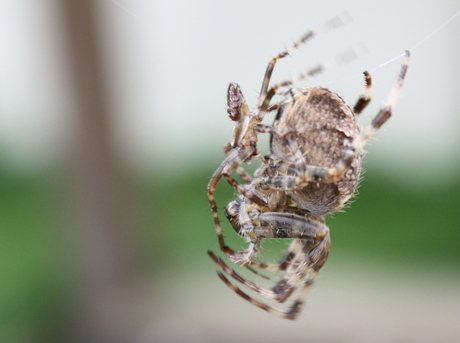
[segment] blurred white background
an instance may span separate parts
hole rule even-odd
[[[364,43],[369,51],[358,59],[306,82],[300,86],[324,85],[340,93],[349,103],[353,103],[362,89],[362,70],[370,70],[373,77],[373,101],[363,116],[362,125],[366,124],[385,100],[403,59],[398,58],[387,64],[382,64],[400,55],[406,49],[412,49],[412,59],[405,86],[393,117],[378,136],[386,144],[377,144],[369,150],[380,151],[369,156],[370,161],[380,164],[409,182],[428,182],[434,185],[453,174],[452,168],[458,166],[460,117],[457,108],[456,86],[460,78],[459,59],[460,17],[455,18],[439,30],[460,8],[458,1],[447,0],[435,1],[344,1],[188,1],[98,0],[101,39],[107,68],[105,76],[109,85],[113,114],[113,138],[121,157],[130,168],[148,175],[154,166],[169,173],[187,167],[192,162],[221,161],[220,148],[230,138],[231,126],[225,111],[225,96],[227,84],[232,81],[240,84],[250,105],[254,104],[267,61],[307,30],[346,10],[354,20],[346,26],[319,36],[278,64],[272,80],[277,81],[293,76],[358,44]],[[55,1],[3,1],[0,5],[1,37],[0,70],[0,153],[7,157],[14,168],[32,171],[40,168],[66,153],[72,136],[72,104],[70,100],[60,18]],[[405,173],[421,167],[421,172],[406,178]]]

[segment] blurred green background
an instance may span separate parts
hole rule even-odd
[[[83,21],[85,10],[68,12],[78,1],[23,1],[1,5],[3,50],[0,62],[0,234],[0,342],[216,342],[306,342],[454,342],[460,340],[460,210],[460,166],[458,98],[460,17],[448,22],[460,8],[456,1],[429,2],[421,7],[417,2],[378,1],[364,5],[357,1],[234,2],[220,6],[211,1],[184,2],[94,1],[89,8],[95,28]],[[332,235],[332,252],[313,289],[305,309],[294,323],[268,315],[235,295],[216,276],[217,267],[206,254],[207,249],[219,252],[206,193],[207,182],[224,157],[222,148],[231,135],[232,124],[225,115],[225,93],[228,82],[239,81],[250,105],[254,103],[267,60],[306,30],[347,9],[355,20],[345,28],[325,34],[282,63],[273,76],[279,82],[364,40],[369,52],[352,62],[307,82],[305,86],[325,85],[340,93],[351,104],[362,89],[361,71],[368,68],[374,77],[374,101],[361,120],[364,126],[384,102],[399,69],[401,58],[385,63],[412,47],[412,59],[402,96],[392,118],[369,147],[364,166],[366,171],[356,199],[344,213],[337,213],[327,219]],[[83,59],[74,49],[85,34],[94,38],[99,69],[79,79],[79,64]],[[84,87],[96,83],[104,92],[91,94],[104,109],[84,116]],[[273,260],[286,249],[286,242],[266,242],[263,255]],[[220,209],[235,197],[234,191],[223,181],[216,195]],[[232,247],[245,246],[224,221],[226,234]],[[267,149],[266,137],[259,146]]]
[[[141,290],[150,294],[148,306],[153,313],[146,324],[156,326],[150,334],[154,341],[184,341],[191,330],[192,341],[213,341],[231,334],[232,321],[243,332],[249,330],[253,336],[236,336],[259,341],[255,333],[274,325],[279,331],[285,325],[284,334],[303,339],[299,334],[312,319],[321,323],[329,340],[340,341],[340,334],[331,335],[327,330],[336,321],[343,322],[344,318],[330,320],[331,313],[318,318],[317,309],[326,305],[331,312],[346,312],[345,318],[360,315],[367,310],[378,318],[383,313],[388,323],[373,323],[372,332],[379,332],[378,328],[398,323],[395,337],[409,337],[426,330],[425,319],[431,318],[430,332],[439,325],[447,327],[447,337],[458,334],[460,234],[459,228],[460,216],[458,209],[459,180],[454,180],[449,184],[432,190],[415,190],[386,177],[383,172],[369,167],[357,198],[347,211],[328,219],[333,241],[331,255],[314,288],[311,297],[316,308],[307,307],[296,323],[301,327],[293,331],[294,325],[269,316],[239,298],[223,285],[214,273],[216,267],[206,255],[206,249],[218,250],[205,192],[211,169],[201,170],[197,168],[182,177],[135,184],[139,211],[143,221],[141,237],[136,244],[137,255],[141,255],[148,289]],[[57,194],[60,190],[52,171],[33,177],[22,177],[2,171],[1,176],[1,222],[2,232],[1,249],[1,312],[0,330],[2,341],[15,342],[47,341],[58,333],[58,340],[69,325],[69,275],[73,272],[63,252],[63,234],[56,212],[61,206]],[[287,244],[268,243],[266,249],[270,252],[283,251]],[[312,326],[314,340],[321,341],[324,332]],[[401,312],[416,317],[409,323],[400,321]],[[359,321],[347,326],[359,331],[363,323]],[[248,325],[240,324],[254,318],[262,322]],[[337,297],[337,303],[323,302],[331,296]],[[219,198],[231,198],[231,190]],[[234,239],[229,239],[234,248],[238,242]],[[217,323],[222,329],[208,327]],[[363,304],[364,310],[354,303]],[[371,340],[372,334],[364,336]]]

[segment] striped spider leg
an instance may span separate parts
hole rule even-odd
[[[294,320],[300,312],[307,298],[312,285],[319,271],[326,261],[330,247],[329,233],[315,248],[310,248],[311,241],[298,239],[295,239],[291,245],[291,250],[288,254],[294,254],[293,260],[288,265],[287,271],[282,265],[269,265],[271,270],[277,270],[276,266],[280,266],[280,270],[286,270],[285,276],[271,289],[263,288],[252,282],[247,280],[228,267],[223,260],[212,253],[208,252],[211,257],[222,270],[218,275],[224,283],[236,293],[254,305],[270,313],[286,319]],[[281,303],[285,302],[293,293],[295,290],[299,290],[296,297],[289,306],[284,309],[276,308],[254,298],[243,291],[229,280],[228,276],[239,282],[256,293],[268,299]]]
[[[284,270],[284,277],[271,289],[267,289],[247,280],[226,265],[224,261],[212,253],[208,252],[211,257],[222,270],[223,272],[218,273],[220,278],[233,290],[238,294],[255,305],[273,314],[289,319],[295,319],[305,301],[318,272],[326,261],[330,247],[329,230],[322,219],[309,216],[300,216],[292,213],[272,212],[261,213],[258,219],[260,223],[259,227],[253,232],[259,239],[276,238],[294,238],[288,252],[279,264],[267,264],[255,262],[247,262],[250,266],[264,269],[275,272]],[[283,310],[274,308],[253,298],[231,283],[224,274],[229,276],[255,292],[268,299],[281,303],[286,301],[296,289],[300,289],[296,298],[289,307]],[[235,230],[242,229],[237,226]]]

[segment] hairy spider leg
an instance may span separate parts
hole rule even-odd
[[[291,265],[297,254],[302,248],[302,239],[294,239],[291,243],[287,251],[279,263],[262,263],[255,261],[249,263],[250,266],[266,270],[272,272],[277,272],[284,271]]]
[[[265,97],[261,100],[260,99],[258,109],[259,113],[258,116],[263,116],[268,109],[273,110],[279,108],[281,104],[275,104],[270,106],[270,102],[277,93],[279,89],[296,84],[324,71],[338,66],[338,65],[346,63],[351,60],[357,58],[360,52],[356,48],[351,48],[325,63],[319,65],[301,74],[294,78],[280,82],[274,85],[267,89]],[[295,100],[295,97],[292,98]]]
[[[223,175],[228,175],[240,165],[244,161],[252,157],[256,152],[254,146],[250,146],[243,149],[232,151],[234,152],[229,153],[227,157],[224,161],[214,173],[208,185],[208,198],[213,216],[215,226],[221,251],[228,255],[233,253],[233,250],[228,247],[225,243],[218,213],[218,210],[214,195],[217,185],[219,181]]]
[[[371,101],[372,84],[371,75],[366,71],[364,71],[365,83],[365,87],[363,92],[358,99],[353,108],[353,111],[355,115],[359,115]]]
[[[214,261],[226,274],[250,289],[264,297],[279,302],[284,302],[295,289],[302,281],[301,281],[308,271],[308,269],[300,269],[299,267],[305,260],[306,253],[302,251],[305,244],[304,240],[295,240],[300,243],[301,247],[290,262],[287,269],[290,277],[285,276],[271,289],[269,289],[259,286],[253,282],[245,279],[234,270],[228,267],[223,260],[218,257],[211,252],[207,252]],[[274,264],[270,265],[270,271],[284,271],[285,269],[281,267],[281,264]],[[248,263],[252,266],[256,265],[252,263]],[[289,287],[285,286],[289,283]]]
[[[354,115],[359,115],[365,108],[369,104],[371,100],[372,85],[371,76],[367,71],[364,71],[365,85],[363,93],[360,95],[353,108]],[[317,66],[316,68],[311,70],[312,75],[304,75],[290,81],[284,81],[282,86],[275,85],[276,88],[279,89],[285,86],[292,85],[304,79],[314,75],[317,72],[323,71],[325,66]],[[303,94],[300,92],[295,92],[298,94],[291,94],[291,99],[279,102],[271,105],[267,108],[266,112],[270,112],[279,109],[283,104],[291,102],[295,102],[295,100]],[[263,132],[276,133],[280,132],[272,128],[272,131],[262,131],[256,130],[260,133]],[[296,90],[292,88],[288,90],[291,92]]]
[[[273,299],[279,301],[286,298],[297,286],[308,271],[310,265],[314,265],[321,259],[323,265],[326,260],[319,257],[316,251],[324,251],[323,246],[329,246],[322,242],[325,238],[327,243],[329,239],[329,230],[325,224],[323,219],[318,217],[314,218],[302,217],[294,214],[273,212],[260,215],[260,227],[254,229],[254,233],[261,241],[265,238],[272,238],[295,239],[283,260],[278,264],[259,264],[253,261],[253,259],[248,259],[245,263],[251,266],[274,271],[286,270],[286,282],[280,282],[274,287],[280,291],[266,290],[259,287],[253,283],[245,280],[235,273],[230,274],[236,279],[255,291],[265,296]],[[221,266],[225,271],[229,271],[220,262],[213,253],[209,253],[213,260]],[[232,258],[236,255],[231,255]]]
[[[251,303],[268,312],[288,319],[295,319],[300,311],[308,296],[310,290],[319,271],[322,267],[327,259],[330,248],[330,237],[328,233],[318,245],[312,247],[310,242],[306,240],[295,240],[302,241],[302,249],[297,252],[297,256],[289,267],[293,266],[289,276],[286,276],[271,290],[263,288],[245,279],[229,267],[218,257],[211,252],[207,252],[211,257],[225,273],[218,272],[219,277],[236,293]],[[224,273],[236,280],[255,292],[263,296],[278,302],[283,302],[299,287],[301,287],[298,296],[292,303],[288,309],[284,310],[277,309],[261,302],[248,295],[239,288],[230,282]]]
[[[321,32],[321,33],[344,25],[351,20],[347,13],[343,14],[335,17],[325,22],[317,28],[307,32],[303,35],[289,48],[281,52],[270,61],[266,69],[260,92],[257,106],[258,112],[257,117],[262,121],[271,99],[275,94],[277,90],[269,89],[270,80],[276,64],[278,60],[288,56],[292,51],[296,50],[301,46]]]

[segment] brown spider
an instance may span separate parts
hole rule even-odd
[[[321,32],[336,28],[345,24],[350,20],[347,13],[327,21],[316,29],[309,31],[304,35],[288,49],[280,53],[270,61],[266,69],[256,108],[251,112],[237,83],[230,83],[227,93],[227,112],[231,120],[235,122],[232,139],[224,148],[227,157],[213,174],[208,184],[208,198],[212,212],[221,251],[229,255],[234,252],[225,245],[214,195],[218,183],[223,176],[229,184],[241,193],[260,205],[266,204],[253,194],[249,194],[230,174],[235,171],[245,183],[250,183],[252,179],[240,166],[243,162],[248,164],[260,155],[257,149],[258,133],[273,133],[273,127],[260,124],[266,113],[279,109],[280,103],[269,106],[270,102],[280,88],[288,86],[319,73],[325,69],[326,65],[320,65],[301,75],[295,80],[289,80],[276,84],[269,88],[272,73],[278,60],[287,56],[291,52]]]
[[[409,52],[407,52],[396,84],[390,93],[387,103],[362,133],[359,128],[355,118],[370,102],[371,80],[369,73],[365,72],[365,89],[352,110],[336,93],[323,88],[289,89],[290,99],[270,106],[270,101],[279,88],[291,85],[294,81],[287,81],[268,87],[276,61],[282,58],[314,35],[311,30],[288,50],[277,55],[268,65],[256,109],[251,113],[237,84],[230,84],[227,100],[229,117],[236,122],[232,141],[224,147],[227,157],[213,175],[208,186],[208,194],[221,250],[233,261],[249,268],[257,274],[251,267],[284,273],[280,281],[271,289],[264,288],[240,276],[212,252],[207,252],[222,270],[218,275],[236,293],[262,309],[285,318],[294,319],[300,311],[317,274],[326,261],[330,248],[329,230],[324,221],[324,216],[340,210],[346,205],[354,194],[360,178],[363,149],[366,143],[390,117],[402,86],[409,62]],[[230,203],[225,213],[236,232],[250,242],[248,250],[236,252],[226,246],[223,235],[213,194],[222,175],[240,194],[239,198]],[[284,238],[293,239],[289,250],[279,264],[268,264],[256,262],[262,241],[268,238]],[[271,133],[271,154],[265,157],[262,165],[251,178],[240,166],[242,162],[249,162],[259,155],[256,145],[258,133]],[[286,310],[275,309],[251,297],[230,282],[224,273],[264,297],[281,303],[285,301],[298,289],[298,296]],[[273,126],[260,125],[265,113],[276,109],[278,113]],[[242,186],[230,175],[235,170],[246,184]],[[318,67],[303,75],[302,79],[319,72],[322,68]]]

